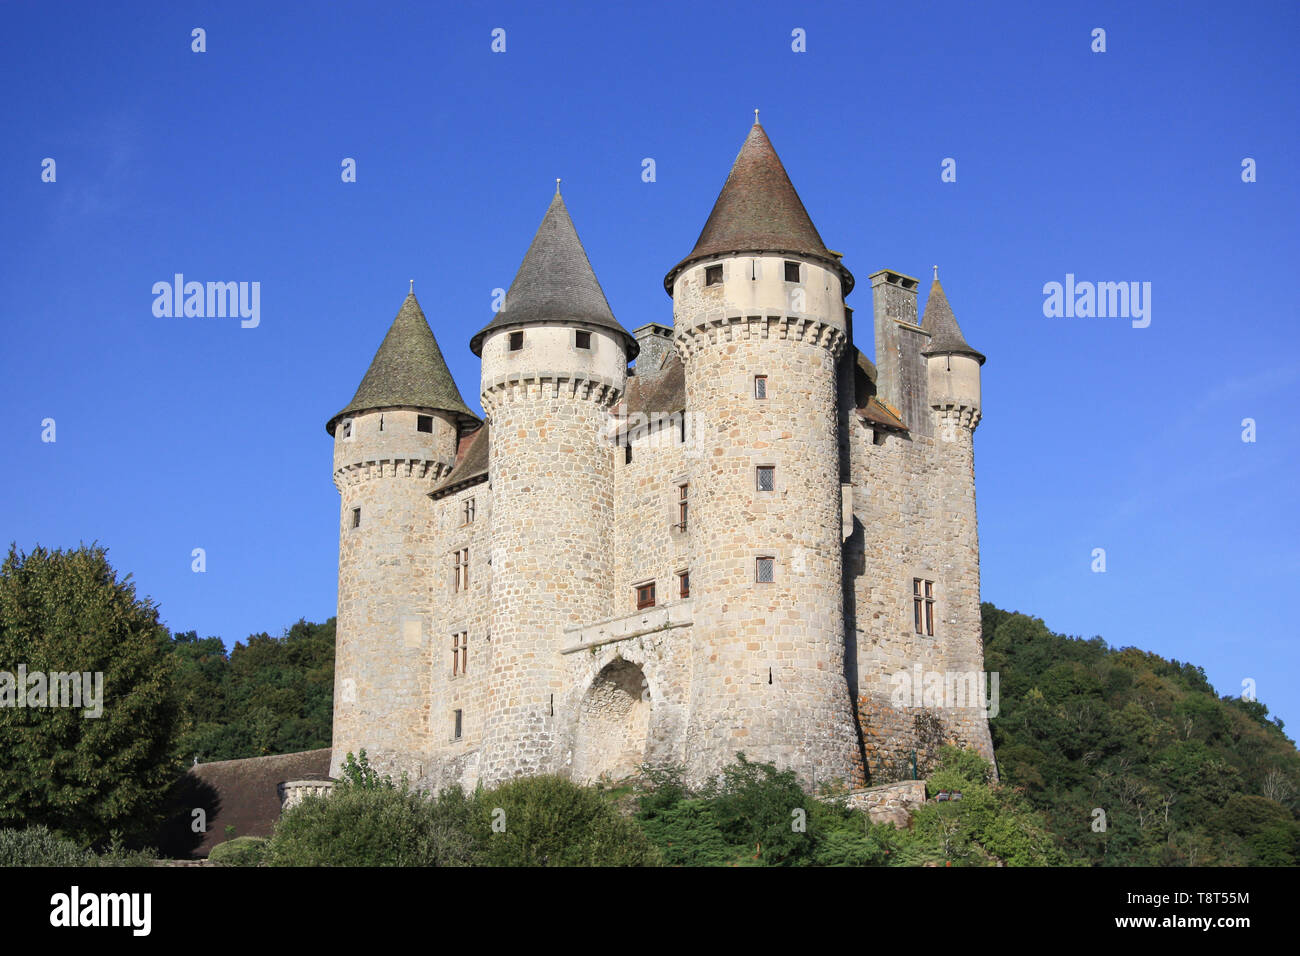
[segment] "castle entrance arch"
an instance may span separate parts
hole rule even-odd
[[[613,661],[599,672],[584,696],[580,706],[573,760],[573,778],[580,782],[589,782],[604,776],[615,781],[634,774],[646,758],[650,716],[648,685],[640,667],[620,658]]]

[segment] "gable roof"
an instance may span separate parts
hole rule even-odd
[[[636,341],[615,318],[594,272],[558,189],[506,294],[502,307],[488,324],[471,338],[470,349],[481,357],[482,342],[489,333],[499,329],[546,321],[590,325],[616,333],[623,338],[629,360],[639,351]]]
[[[412,291],[405,299],[362,380],[351,402],[326,423],[327,430],[332,437],[341,418],[364,411],[395,407],[412,407],[454,413],[462,422],[479,420],[464,403],[415,295]]]
[[[670,296],[676,276],[688,265],[702,259],[743,252],[770,252],[798,254],[823,261],[841,274],[845,284],[845,294],[852,289],[854,281],[851,273],[841,265],[838,257],[827,249],[796,191],[780,159],[761,125],[755,122],[735,161],[692,252],[667,274],[663,283]]]

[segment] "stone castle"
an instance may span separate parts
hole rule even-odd
[[[693,249],[663,279],[673,304],[672,327],[651,323],[628,333],[614,317],[557,189],[499,311],[468,343],[481,362],[482,421],[462,399],[413,291],[404,301],[352,400],[326,424],[334,440],[333,479],[342,497],[332,774],[348,752],[366,749],[372,764],[430,787],[555,772],[583,781],[621,778],[645,763],[682,765],[692,783],[712,777],[738,753],[796,771],[810,785],[898,780],[949,740],[993,756],[982,692],[984,686],[972,435],[980,419],[980,354],[967,344],[935,274],[923,319],[918,319],[918,280],[887,269],[871,274],[876,364],[854,345],[853,274],[826,248],[761,125],[755,122]],[[965,697],[930,693],[934,674],[967,680]]]

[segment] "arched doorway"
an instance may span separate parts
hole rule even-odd
[[[577,782],[589,782],[605,776],[614,781],[636,773],[646,756],[650,715],[648,685],[640,667],[620,658],[603,668],[593,681],[581,703],[574,749],[573,776]]]

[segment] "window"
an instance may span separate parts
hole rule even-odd
[[[459,740],[462,738],[463,711],[460,709],[454,710],[453,733],[453,740]]]
[[[690,596],[689,579],[689,570],[678,572],[677,576],[679,581],[679,597],[682,599],[688,599]]]
[[[771,556],[760,556],[756,558],[755,579],[756,583],[774,583],[774,572],[775,558]]]
[[[453,653],[453,676],[459,676],[467,673],[467,631],[461,631],[452,635]]]
[[[417,415],[417,432],[432,433],[433,429],[433,417],[429,415]]]
[[[474,497],[471,497],[464,500],[462,506],[463,520],[463,524],[468,524],[474,522],[476,506]]]
[[[636,602],[636,606],[638,610],[656,606],[655,585],[654,581],[635,586]]]
[[[790,282],[800,282],[800,264],[796,261],[785,261],[784,266],[785,281]]]
[[[775,466],[759,466],[756,470],[756,487],[759,492],[770,492],[774,491],[775,485]]]
[[[711,286],[721,284],[723,280],[723,272],[722,265],[717,265],[706,267],[705,274],[705,286]]]
[[[679,439],[682,444],[685,444],[687,437],[686,412],[684,411],[679,414],[678,422],[679,424]]]
[[[625,451],[624,458],[624,464],[631,464],[633,459],[632,447],[630,438],[629,436],[628,442],[624,447]]]
[[[934,582],[922,579],[913,579],[914,628],[916,633],[927,636],[934,636]]]
[[[575,345],[577,349],[586,350],[591,350],[591,333],[588,331],[576,331],[575,336]]]
[[[679,491],[679,495],[677,503],[677,509],[679,521],[674,527],[682,531],[687,530],[688,520],[689,496],[689,483],[683,483],[678,486]]]
[[[767,399],[767,375],[756,375],[754,378],[754,397],[757,399]]]
[[[357,508],[352,509],[352,527],[357,529],[360,525],[361,519],[361,510],[358,506]]]
[[[352,436],[352,419],[345,419],[342,424],[342,437],[349,440]]]
[[[524,333],[521,331],[510,332],[509,339],[509,351],[515,351],[522,350],[524,341]]]
[[[464,548],[453,552],[453,592],[460,592],[468,589],[469,563],[469,548]]]
[[[384,429],[384,416],[381,414],[379,422],[378,430],[382,432]]]

